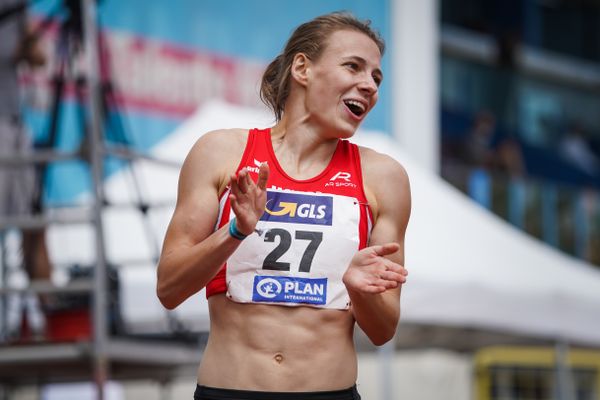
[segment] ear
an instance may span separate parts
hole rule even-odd
[[[302,86],[306,86],[308,78],[310,73],[310,69],[311,63],[309,58],[303,53],[297,53],[294,57],[292,61],[291,70],[291,74],[292,78]]]

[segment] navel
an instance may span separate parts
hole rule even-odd
[[[277,364],[281,364],[282,363],[284,359],[283,354],[279,353],[276,353],[273,358],[274,360]]]

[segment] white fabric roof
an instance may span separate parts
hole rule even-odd
[[[388,137],[375,135],[365,136],[358,140],[403,162],[410,177],[413,202],[412,213],[406,239],[406,266],[409,271],[409,280],[403,289],[402,300],[402,321],[440,325],[475,327],[556,340],[600,345],[600,270],[564,254],[516,229],[475,203],[439,177],[426,172],[414,165]]]
[[[406,265],[409,271],[409,281],[403,288],[401,323],[477,328],[547,339],[600,346],[600,270],[563,254],[520,232],[474,203],[440,178],[422,170],[409,159],[389,136],[374,132],[358,132],[355,141],[391,156],[400,161],[408,171],[412,188],[413,208],[406,239]],[[263,127],[272,125],[273,120],[266,111],[247,109],[222,103],[210,103],[205,106],[156,147],[153,152],[157,157],[182,161],[194,142],[205,132],[219,128],[238,127]],[[149,262],[121,269],[123,315],[131,329],[164,329],[169,322],[155,295],[155,267]],[[138,213],[121,209],[106,212],[106,232],[109,261],[126,267],[131,259],[147,258],[153,251]],[[91,262],[91,229],[59,227],[50,230],[51,255],[55,261],[86,260]],[[139,161],[135,168],[146,197],[152,201],[175,200],[178,170]],[[188,300],[173,313],[192,329],[206,329],[209,321],[203,292]],[[109,199],[122,200],[129,198],[131,183],[126,173],[118,173],[105,183]],[[153,211],[150,215],[151,230],[160,244],[173,208]],[[81,240],[87,237],[88,246]]]

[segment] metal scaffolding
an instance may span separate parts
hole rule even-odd
[[[89,340],[57,343],[45,342],[9,343],[0,345],[0,386],[8,388],[26,384],[38,384],[71,381],[94,381],[97,389],[97,399],[105,399],[104,384],[109,378],[119,380],[148,378],[166,382],[193,369],[200,358],[202,347],[200,341],[192,344],[174,340],[143,340],[134,336],[122,337],[111,334],[109,329],[108,280],[105,237],[102,216],[106,204],[103,189],[104,158],[109,155],[129,160],[142,159],[165,165],[180,165],[170,162],[158,160],[126,147],[107,146],[102,132],[101,85],[99,74],[99,57],[96,1],[92,0],[82,0],[82,12],[88,72],[87,80],[88,88],[87,105],[89,118],[87,122],[88,152],[60,152],[44,149],[25,156],[12,155],[0,158],[0,168],[20,166],[76,159],[81,159],[88,163],[92,179],[92,206],[65,208],[28,216],[0,216],[0,231],[12,228],[17,229],[40,228],[55,224],[90,224],[93,228],[96,257],[92,279],[85,281],[72,282],[64,286],[35,282],[23,288],[14,288],[4,283],[0,288],[0,298],[5,299],[11,295],[34,294],[89,294],[92,298],[90,313],[92,334]]]

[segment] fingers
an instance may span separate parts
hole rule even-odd
[[[357,290],[363,293],[376,294],[382,293],[388,290],[397,288],[400,284],[397,282],[392,280],[378,279],[376,278],[369,282],[356,289]]]
[[[401,275],[406,277],[408,274],[408,272],[404,266],[393,262],[393,261],[384,258],[383,263],[385,271],[390,271]]]
[[[362,292],[373,294],[377,294],[385,292],[387,289],[382,285],[373,285],[365,287],[362,291],[364,291]]]
[[[385,290],[398,288],[397,287],[401,284],[396,281],[390,280],[385,280],[383,279],[379,281],[378,282],[377,286],[384,288]]]
[[[384,280],[391,281],[399,282],[400,283],[404,283],[406,280],[406,276],[400,273],[391,271],[383,271],[378,273],[379,277]]]
[[[367,285],[362,290],[368,293],[381,293],[386,291],[390,289],[396,289],[405,282],[405,278],[397,274],[389,273],[381,273],[379,278],[375,278]]]
[[[252,181],[248,174],[246,168],[243,168],[238,172],[237,177],[237,183],[239,187],[241,193],[242,193],[246,194],[250,188],[252,184]]]
[[[231,175],[230,181],[233,189],[235,183],[236,188],[242,193],[247,193],[251,188],[255,186],[264,191],[266,188],[267,183],[270,172],[267,162],[265,162],[260,165],[258,176],[258,180],[256,185],[250,176],[246,168],[242,168],[236,175]]]
[[[373,285],[382,286],[387,289],[391,288],[395,288],[402,284],[406,283],[408,272],[402,265],[386,260],[381,264],[372,272],[374,280]]]
[[[229,198],[231,206],[234,210],[234,212],[239,212],[238,205],[238,200],[243,199],[247,192],[247,186],[243,190],[242,188],[243,184],[241,183],[246,179],[241,179],[239,173],[237,175],[233,173],[230,177],[230,181],[229,185],[230,187],[230,191]]]
[[[239,197],[248,193],[253,183],[246,169],[242,168],[237,174],[230,175],[230,184],[231,192],[234,196]]]
[[[267,162],[264,162],[260,164],[258,178],[257,184],[258,188],[262,190],[266,190],[267,181],[270,173],[270,170]]]
[[[396,252],[400,249],[400,245],[398,243],[390,242],[392,243],[388,243],[381,245],[372,246],[372,250],[379,256],[384,256],[392,254]]]
[[[252,179],[246,169],[245,171],[245,184],[247,188],[254,186],[254,183]]]
[[[241,194],[237,181],[237,176],[235,175],[230,175],[229,183],[230,191],[230,199],[232,195],[236,197]]]
[[[246,215],[254,219],[254,217],[260,217],[264,211],[264,203],[266,195],[266,190],[262,190],[256,185],[247,168],[242,168],[235,174],[230,174],[229,185],[230,190],[229,195],[229,199],[233,210],[238,217]],[[259,172],[262,187],[266,187],[266,181],[270,171],[264,162]]]
[[[372,266],[366,270],[362,270],[356,271],[352,279],[347,279],[344,283],[354,288],[355,290],[367,293],[380,293],[390,289],[395,289],[406,283],[406,270],[401,266],[396,264],[391,268],[395,269],[387,268],[380,264],[376,267]]]

